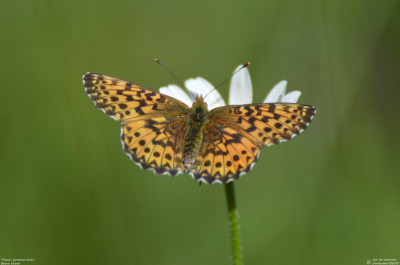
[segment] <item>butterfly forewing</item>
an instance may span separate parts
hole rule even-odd
[[[228,127],[236,128],[241,135],[245,136],[253,142],[260,146],[269,146],[290,140],[301,133],[310,123],[315,113],[315,108],[309,105],[305,105],[286,103],[267,103],[263,104],[243,105],[222,107],[211,111],[214,121],[222,124]]]
[[[153,118],[155,116],[173,116],[182,112],[186,109],[188,109],[186,105],[177,100],[153,91],[149,89],[134,83],[125,81],[114,77],[93,73],[89,73],[83,76],[84,85],[88,94],[97,107],[103,110],[108,115],[122,123],[130,122],[135,119]]]

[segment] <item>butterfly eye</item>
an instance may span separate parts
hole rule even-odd
[[[221,132],[215,129],[214,130],[210,130],[209,132],[210,138],[214,140],[214,141],[217,140],[220,136],[221,138]]]

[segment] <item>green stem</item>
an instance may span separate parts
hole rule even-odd
[[[228,209],[229,228],[232,253],[232,265],[242,265],[241,243],[240,242],[240,231],[239,212],[236,206],[235,195],[234,190],[234,186],[233,181],[229,183],[224,185],[225,187],[225,191]]]

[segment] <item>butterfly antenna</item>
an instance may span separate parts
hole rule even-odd
[[[172,72],[168,67],[157,58],[155,58],[154,61],[166,69],[169,74],[184,88],[185,88],[187,92],[188,92],[192,99],[193,100],[195,100],[195,97],[186,87]]]
[[[232,79],[233,76],[243,69],[248,67],[251,63],[248,61],[237,70],[233,73],[226,79],[214,88],[214,89],[207,93],[205,97],[203,98],[206,98],[211,92],[215,90],[228,81]]]

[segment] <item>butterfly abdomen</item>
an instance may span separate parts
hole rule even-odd
[[[199,129],[193,128],[188,128],[188,129],[185,140],[184,141],[183,156],[184,164],[186,165],[190,165],[194,163],[198,154],[200,150],[201,142],[202,144],[203,136]]]
[[[184,140],[183,155],[183,161],[186,166],[194,164],[199,153],[203,142],[204,136],[205,128],[208,123],[207,114],[208,113],[207,106],[202,100],[197,100],[193,105],[191,109],[191,115],[187,117],[186,121],[188,125],[187,128],[186,136]]]

